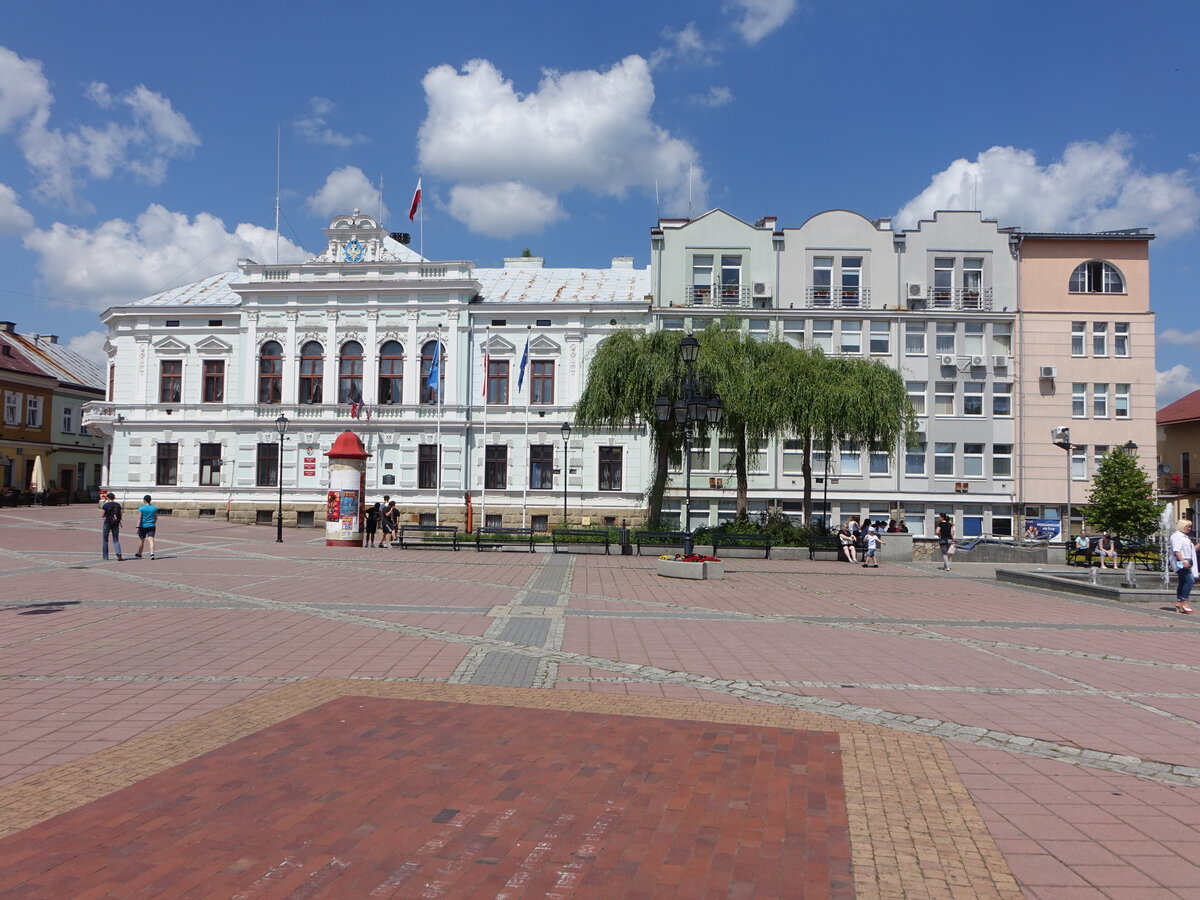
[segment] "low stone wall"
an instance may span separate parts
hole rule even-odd
[[[1059,544],[1047,544],[1043,542],[1011,543],[981,543],[968,550],[960,540],[956,545],[955,562],[1055,564],[1063,561],[1063,547]],[[939,542],[936,538],[910,538],[913,548],[911,557],[912,561],[941,562]]]

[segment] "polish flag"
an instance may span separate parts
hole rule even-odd
[[[419,176],[418,181],[412,200],[409,213],[409,217],[410,221],[414,220],[417,211],[421,201],[422,191],[421,179]]]

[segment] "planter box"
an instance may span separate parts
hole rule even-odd
[[[673,560],[655,559],[657,574],[664,577],[698,580],[718,580],[724,578],[724,563],[720,561],[714,562],[688,562]]]

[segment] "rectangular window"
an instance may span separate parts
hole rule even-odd
[[[203,360],[203,370],[202,398],[203,402],[218,403],[223,402],[224,392],[225,364],[224,360]]]
[[[713,265],[713,255],[695,255],[693,259],[692,295],[691,300],[693,304],[707,305],[711,300]]]
[[[723,303],[734,305],[739,304],[741,297],[741,281],[742,259],[741,255],[722,255],[721,260],[721,299]]]
[[[220,486],[221,461],[221,443],[200,443],[199,448],[199,475],[198,484],[202,486]]]
[[[842,441],[840,445],[839,466],[838,472],[842,476],[856,476],[861,475],[861,453],[859,443],[852,441]]]
[[[26,426],[29,428],[40,428],[42,424],[42,412],[41,397],[34,395],[28,395],[26,399]]]
[[[964,416],[984,416],[984,396],[985,382],[964,382],[963,412]]]
[[[1086,322],[1080,321],[1072,322],[1071,339],[1071,355],[1075,357],[1081,357],[1085,355],[1085,346]]]
[[[890,323],[882,321],[873,321],[870,325],[870,344],[869,349],[871,354],[890,354]]]
[[[598,489],[602,491],[620,491],[622,487],[622,455],[623,447],[598,447],[599,460]]]
[[[841,260],[841,298],[843,306],[859,306],[860,294],[862,270],[862,257],[853,257],[843,256]]]
[[[955,416],[955,392],[956,386],[955,382],[935,382],[935,416]]]
[[[70,406],[65,406],[62,411],[63,415],[62,422],[62,432],[68,434],[74,433],[74,408]]]
[[[934,472],[935,476],[953,476],[955,472],[954,461],[956,444],[951,442],[935,442],[935,459]]]
[[[940,322],[936,324],[935,341],[935,352],[938,354],[957,354],[956,335],[956,327],[955,323],[948,323]]]
[[[160,365],[160,380],[159,403],[181,403],[182,365],[182,360],[163,360]]]
[[[905,503],[903,511],[903,519],[909,533],[914,536],[924,536],[925,532],[925,505],[921,504]]]
[[[530,480],[529,485],[531,490],[553,490],[554,445],[530,445]]]
[[[997,322],[992,324],[992,354],[998,355],[1012,356],[1012,323],[1006,322]]]
[[[983,322],[965,322],[964,327],[964,355],[975,356],[982,356],[984,352],[984,336],[985,326]]]
[[[830,306],[834,257],[828,256],[813,257],[812,282],[811,295],[814,306]]]
[[[506,405],[509,401],[509,369],[510,365],[508,360],[489,360],[487,375],[487,405]]]
[[[549,532],[549,515],[533,515],[531,518],[531,527],[536,532]]]
[[[823,477],[826,471],[829,460],[824,441],[820,440],[814,439],[812,444],[811,465],[811,469],[814,475],[818,474]]]
[[[984,443],[965,443],[963,453],[963,477],[983,477],[984,459]]]
[[[1086,480],[1087,476],[1087,445],[1072,445],[1071,454],[1071,476],[1072,480]]]
[[[877,445],[873,444],[870,451],[869,460],[869,469],[871,475],[888,475],[890,471],[890,457],[888,451]]]
[[[782,471],[784,475],[801,475],[803,470],[803,441],[796,439],[790,439],[783,442]]]
[[[907,394],[915,414],[919,416],[926,416],[926,398],[927,382],[921,381],[907,381],[906,386]]]
[[[436,489],[439,483],[440,467],[440,449],[437,445],[421,444],[418,448],[418,489]]]
[[[1108,418],[1108,395],[1109,383],[1096,383],[1093,387],[1093,416],[1096,418]]]
[[[963,258],[962,281],[962,305],[964,309],[978,309],[982,307],[983,266],[985,261],[981,258],[968,258]]]
[[[6,425],[15,426],[20,426],[21,407],[23,395],[17,392],[5,392],[5,401],[4,420]]]
[[[553,360],[535,360],[530,363],[531,373],[531,386],[530,403],[536,405],[548,405],[554,403],[555,364]]]
[[[1110,445],[1095,445],[1093,448],[1093,464],[1096,469],[1098,469],[1100,463],[1104,456],[1110,451]]]
[[[842,320],[841,327],[839,352],[845,354],[862,354],[862,320]]]
[[[669,331],[684,331],[684,319],[680,318],[664,318],[662,321],[662,329]]]
[[[1115,387],[1114,402],[1114,416],[1117,418],[1130,418],[1130,383],[1116,383]]]
[[[1128,322],[1118,322],[1114,324],[1114,355],[1118,357],[1127,357],[1130,355],[1129,350],[1129,329],[1130,327]]]
[[[159,443],[156,448],[156,465],[155,484],[162,486],[172,486],[177,484],[178,474],[178,443]]]
[[[1012,383],[996,382],[993,385],[993,393],[992,416],[997,417],[1012,417]]]
[[[1087,387],[1086,383],[1072,383],[1072,417],[1077,418],[1082,418],[1086,417],[1086,395]]]
[[[260,487],[276,487],[279,483],[279,445],[275,443],[258,443],[256,447],[256,485]]]
[[[783,335],[786,341],[792,345],[798,347],[803,345],[805,338],[805,320],[801,319],[788,319],[783,321]]]
[[[1092,350],[1093,356],[1100,357],[1104,357],[1108,355],[1107,348],[1107,322],[1093,322]]]
[[[1013,444],[994,444],[992,452],[992,474],[994,478],[1010,478],[1012,474],[1012,458]]]
[[[487,445],[485,449],[485,470],[484,475],[486,488],[500,490],[507,489],[507,445]]]
[[[954,258],[934,258],[934,274],[932,296],[932,307],[946,309],[951,308],[952,300],[955,262]]]
[[[691,454],[691,466],[693,471],[708,471],[711,466],[711,447],[709,443],[696,440],[693,444]],[[719,451],[722,466],[726,465],[725,460],[726,445],[721,443]],[[732,445],[729,445],[729,465],[732,465]]]
[[[827,354],[831,353],[833,348],[833,320],[814,320],[813,325],[812,340],[813,346],[819,348]]]
[[[926,472],[926,444],[923,442],[907,446],[905,454],[905,474],[911,476],[925,476]]]
[[[757,341],[762,342],[770,340],[771,334],[771,321],[768,319],[750,319],[748,323],[748,332],[751,338]]]
[[[926,355],[926,322],[906,322],[905,327],[905,355],[922,356]]]

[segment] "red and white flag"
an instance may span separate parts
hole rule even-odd
[[[412,200],[409,213],[409,217],[410,221],[414,220],[416,213],[421,202],[422,190],[421,177],[419,177],[418,181]]]
[[[352,401],[350,407],[350,413],[351,417],[355,418],[359,418],[359,405],[358,401]]]

